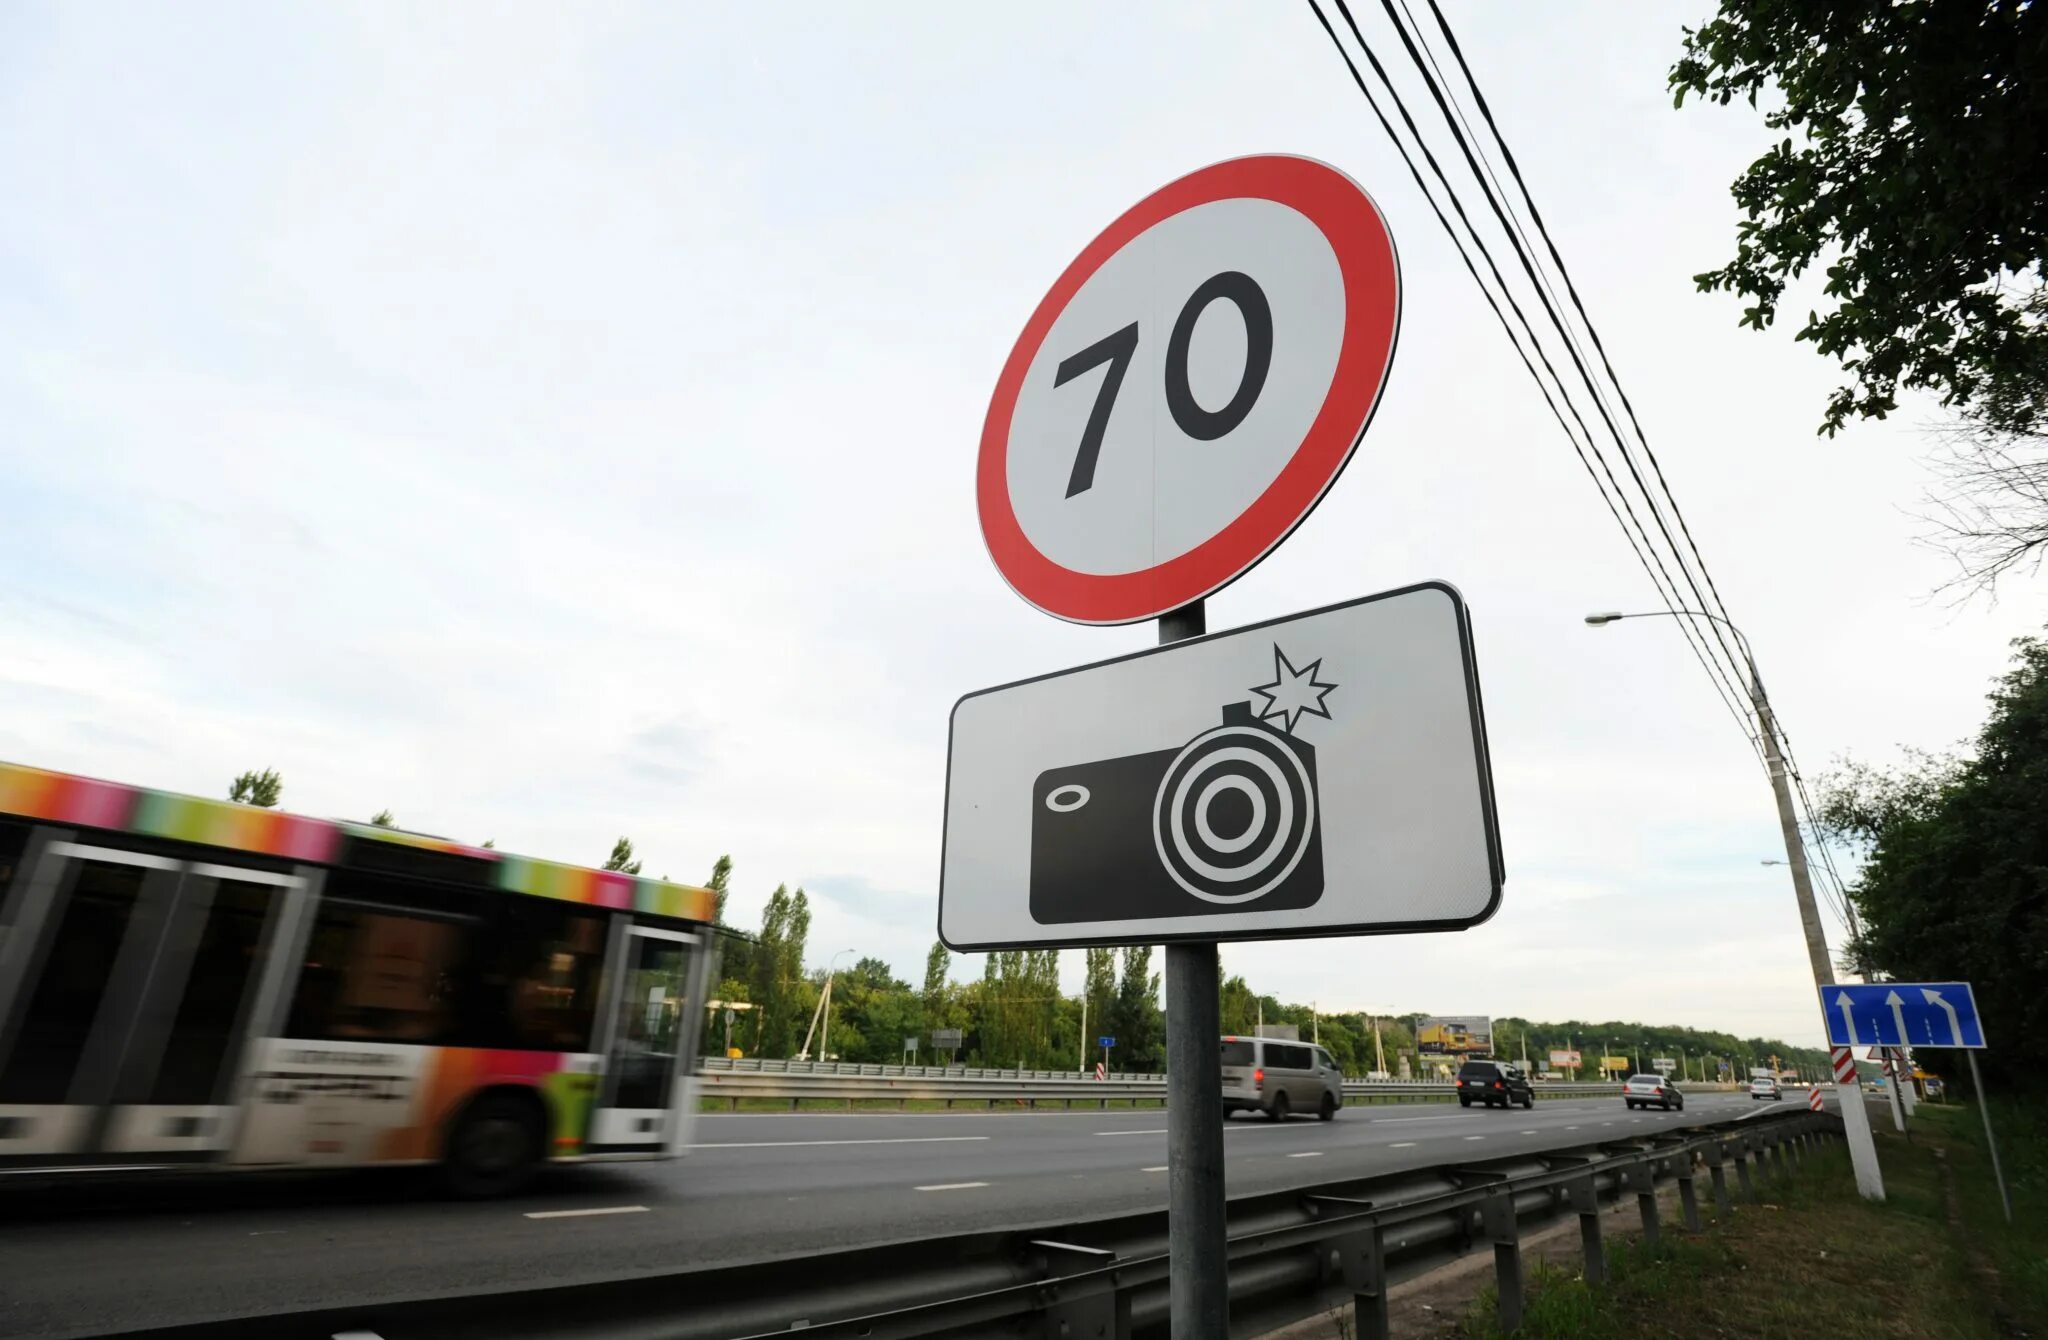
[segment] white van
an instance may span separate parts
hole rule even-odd
[[[1220,1040],[1224,1111],[1226,1118],[1237,1111],[1257,1111],[1274,1120],[1312,1112],[1324,1121],[1332,1120],[1343,1103],[1343,1073],[1327,1051],[1312,1043],[1265,1038],[1227,1037]]]

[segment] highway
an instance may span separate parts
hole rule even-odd
[[[558,1169],[522,1197],[473,1204],[432,1198],[416,1173],[185,1176],[173,1181],[81,1182],[23,1178],[0,1187],[0,1336],[66,1337],[275,1311],[558,1283],[788,1256],[939,1234],[1017,1227],[1164,1207],[1165,1113],[1153,1109],[1101,1112],[707,1114],[697,1118],[690,1155],[675,1162]],[[1227,1176],[1231,1195],[1271,1191],[1448,1162],[1480,1161],[1643,1135],[1659,1129],[1760,1110],[1746,1094],[1693,1094],[1684,1113],[1627,1110],[1619,1097],[1542,1100],[1533,1110],[1460,1110],[1453,1102],[1352,1106],[1331,1123],[1234,1118],[1226,1129]]]

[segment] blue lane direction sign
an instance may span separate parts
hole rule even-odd
[[[1971,988],[1967,983],[1884,983],[1829,985],[1820,990],[1831,1046],[1918,1046],[1979,1049],[1987,1047]]]
[[[1112,1036],[1100,1036],[1097,1045],[1103,1048],[1110,1048],[1114,1046],[1116,1039]]]

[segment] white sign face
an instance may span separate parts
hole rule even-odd
[[[1347,462],[1378,399],[1393,353],[1399,313],[1398,268],[1390,235],[1371,199],[1342,173],[1308,159],[1265,155],[1218,164],[1176,181],[1126,212],[1068,268],[1032,317],[1003,371],[984,428],[977,486],[983,529],[997,567],[1021,596],[1049,613],[1080,622],[1115,623],[1147,618],[1199,599],[1249,569],[1306,515]]]
[[[1467,611],[1452,587],[1427,584],[968,695],[955,706],[951,725],[939,936],[957,950],[1466,929],[1493,914],[1503,876]]]

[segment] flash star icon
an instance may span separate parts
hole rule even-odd
[[[1258,713],[1261,720],[1279,719],[1282,729],[1291,734],[1302,715],[1311,714],[1331,719],[1323,699],[1339,685],[1316,680],[1321,664],[1320,658],[1298,671],[1276,643],[1273,648],[1275,663],[1275,679],[1266,685],[1254,686],[1251,691],[1268,700],[1264,709]]]

